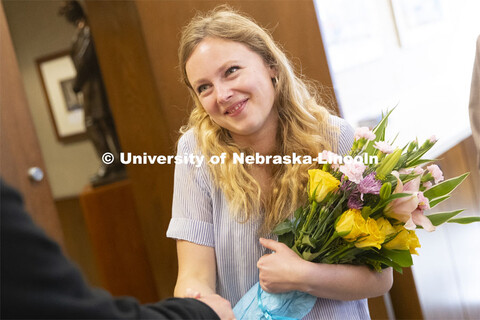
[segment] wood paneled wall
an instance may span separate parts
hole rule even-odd
[[[180,30],[194,15],[197,10],[205,11],[225,2],[215,1],[87,1],[86,6],[111,106],[120,140],[124,151],[139,154],[146,153],[160,155],[174,154],[179,127],[186,122],[191,104],[186,88],[178,81],[180,75],[177,67],[177,49]],[[177,273],[175,242],[164,237],[171,215],[171,205],[173,186],[173,166],[160,165],[138,166],[126,166],[132,183],[137,209],[156,283],[159,297],[164,298],[172,295]],[[331,88],[332,84],[312,1],[233,1],[228,3],[252,16],[262,25],[273,29],[274,37],[286,50],[305,75]]]
[[[86,1],[87,9],[107,90],[110,103],[123,151],[138,154],[171,154],[174,148],[169,137],[168,123],[169,119],[164,116],[144,41],[135,3],[130,1]],[[149,257],[153,270],[159,298],[171,296],[176,277],[177,264],[174,241],[166,239],[165,234],[171,211],[171,195],[173,176],[173,167],[156,165],[158,166],[126,166],[131,180],[138,214]]]
[[[64,234],[65,254],[79,266],[89,284],[100,287],[102,284],[95,259],[90,238],[87,229],[78,197],[69,197],[55,200],[55,205],[57,209],[62,228]]]

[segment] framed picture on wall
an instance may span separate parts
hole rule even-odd
[[[86,133],[84,121],[83,100],[81,93],[76,94],[73,90],[73,85],[76,75],[76,71],[68,50],[65,50],[60,52],[52,54],[36,59],[37,69],[38,70],[51,117],[58,140],[62,142],[69,142],[81,139],[86,138]]]

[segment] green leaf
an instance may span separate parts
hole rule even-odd
[[[286,220],[275,227],[275,228],[272,232],[277,235],[282,235],[286,233],[290,232],[293,230],[293,226],[291,222],[292,221]]]
[[[352,230],[349,230],[345,231],[337,232],[338,236],[343,238],[344,237],[348,235],[351,231]]]
[[[295,253],[301,257],[302,257],[302,254],[301,254],[296,246],[293,246],[292,249]]]
[[[278,236],[278,241],[285,244],[286,245],[290,248],[294,245],[294,234],[293,232],[289,232]]]
[[[396,271],[402,274],[403,272],[402,267],[398,264],[390,259],[386,257],[381,254],[374,251],[371,251],[366,254],[366,256],[371,260],[373,260],[378,261],[386,265],[391,267]]]
[[[406,161],[405,166],[406,168],[413,167],[415,163],[421,162],[422,161],[421,157],[433,146],[433,143],[430,147],[426,148],[420,149],[414,152],[411,156],[412,158]]]
[[[387,113],[377,125],[373,130],[373,134],[374,132],[376,134],[376,138],[374,140],[370,141],[367,142],[364,152],[370,155],[374,155],[375,153],[374,143],[377,141],[384,140],[385,134],[385,130],[388,122],[388,118],[393,110],[396,108],[394,107],[393,109],[388,112]]]
[[[461,183],[462,183],[469,174],[470,173],[463,173],[465,174],[447,180],[442,182],[427,190],[423,193],[425,197],[426,197],[431,201],[434,199],[441,197],[450,193]]]
[[[413,167],[415,167],[422,164],[438,161],[438,159],[420,159],[412,161],[409,164]]]
[[[439,197],[429,202],[430,209],[431,208],[432,208],[436,206],[438,204],[450,198],[450,195],[446,195],[442,197]]]
[[[302,254],[302,258],[305,260],[309,261],[313,261],[316,257],[317,258],[321,253],[322,252],[312,253],[308,251],[304,251]]]
[[[387,203],[392,201],[396,199],[405,197],[412,196],[412,194],[410,193],[395,193],[397,194],[392,194],[387,201]]]
[[[426,216],[431,222],[434,226],[438,226],[448,221],[463,211],[464,211],[462,208],[461,210],[457,210],[449,212],[444,212],[435,214],[431,214]]]
[[[480,216],[469,216],[471,217],[466,217],[456,218],[448,220],[448,223],[452,223],[467,224],[475,222],[480,222]]]
[[[304,209],[301,207],[297,209],[294,214],[294,217],[297,219],[300,217]]]
[[[315,248],[316,246],[311,240],[310,236],[307,235],[302,238],[302,244],[306,245],[312,248]]]
[[[414,264],[410,253],[409,250],[390,250],[382,248],[380,251],[381,254],[390,259],[397,264],[402,267],[408,267]]]
[[[366,221],[367,219],[370,215],[371,215],[372,211],[371,207],[367,206],[366,206],[364,207],[363,207],[361,211],[362,216]]]

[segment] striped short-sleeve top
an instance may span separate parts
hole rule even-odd
[[[257,221],[249,221],[245,223],[239,223],[230,215],[227,201],[222,191],[215,187],[204,161],[198,168],[192,164],[176,164],[175,171],[172,217],[167,232],[167,237],[186,241],[215,248],[215,254],[217,270],[216,287],[217,293],[231,302],[232,306],[259,280],[257,262],[261,256],[267,253],[267,249],[263,248],[259,243],[258,229],[261,224]],[[369,319],[367,300],[342,301],[318,298],[312,310],[304,319]],[[346,121],[331,115],[330,121],[337,130],[331,130],[329,137],[334,152],[345,155],[350,149],[353,142],[353,129]],[[196,139],[194,133],[191,129],[179,139],[177,154],[183,156],[187,154],[198,154]],[[273,235],[269,238],[276,239]]]

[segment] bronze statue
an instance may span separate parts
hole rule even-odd
[[[71,54],[77,73],[73,86],[73,90],[77,93],[82,92],[83,96],[84,106],[85,124],[87,133],[95,148],[97,153],[100,158],[107,152],[113,154],[115,160],[111,164],[107,165],[103,162],[97,173],[90,179],[93,187],[110,183],[122,179],[126,177],[126,171],[124,166],[120,163],[119,156],[121,150],[119,141],[116,133],[115,126],[109,105],[99,65],[96,54],[93,40],[87,20],[87,18],[80,4],[76,1],[67,1],[62,4],[59,14],[64,15],[68,21],[76,26],[77,30],[73,43]]]

